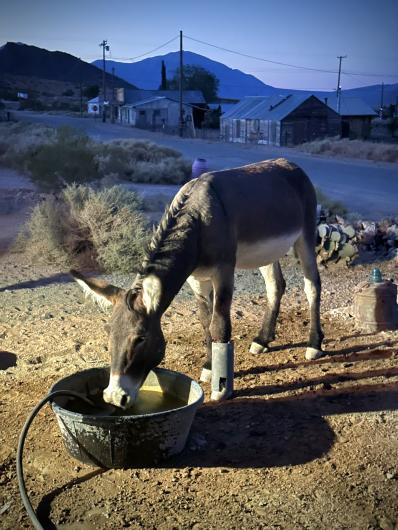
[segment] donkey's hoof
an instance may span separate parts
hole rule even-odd
[[[309,346],[306,350],[305,357],[308,360],[314,360],[319,358],[325,355],[324,352],[318,349],[310,347]]]
[[[207,383],[211,382],[212,372],[211,370],[207,368],[203,368],[200,377],[200,382]]]
[[[214,389],[211,393],[211,400],[214,401],[223,401],[231,398],[233,394],[233,390],[228,390],[225,388],[220,391],[215,391]]]
[[[264,346],[254,341],[251,344],[250,349],[250,353],[255,354],[267,353],[269,350],[267,346]]]

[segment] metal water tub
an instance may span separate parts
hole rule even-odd
[[[104,468],[124,468],[150,466],[181,452],[185,446],[196,411],[203,401],[204,395],[200,385],[184,374],[161,368],[157,368],[150,372],[143,386],[148,389],[161,390],[176,397],[183,402],[181,407],[160,412],[145,414],[117,416],[103,414],[99,415],[73,412],[66,408],[69,397],[56,397],[51,405],[56,415],[66,448],[73,457],[85,463]],[[109,379],[109,368],[93,368],[63,378],[52,387],[51,391],[62,390],[71,390],[89,397],[107,386]]]

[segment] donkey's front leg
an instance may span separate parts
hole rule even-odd
[[[213,286],[211,280],[199,280],[192,275],[186,279],[195,296],[199,310],[199,319],[204,331],[204,343],[207,353],[207,359],[203,366],[200,378],[201,382],[211,382],[212,343],[210,332],[210,326],[213,310]]]
[[[212,340],[212,389],[211,400],[222,400],[227,399],[232,396],[233,390],[233,346],[230,342],[231,336],[231,321],[230,312],[233,292],[234,274],[234,270],[231,266],[230,268],[221,268],[213,279],[214,297],[214,301],[213,314],[210,329]]]

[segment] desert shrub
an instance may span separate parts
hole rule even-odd
[[[26,110],[41,111],[45,110],[45,106],[41,100],[34,98],[29,98],[31,99],[21,100],[20,102],[19,109],[22,110]]]
[[[104,176],[111,175],[118,175],[120,178],[134,182],[176,184],[182,183],[191,173],[191,164],[182,158],[180,153],[172,149],[162,146],[157,145],[147,141],[123,140],[115,140],[107,143],[98,145],[96,158],[100,174]]]
[[[44,259],[47,263],[62,264],[68,264],[68,254],[66,249],[63,244],[68,226],[65,224],[66,214],[65,205],[56,200],[54,196],[36,205],[33,209],[29,219],[19,234],[15,246],[16,250],[27,251],[31,258],[39,260]]]
[[[191,173],[191,164],[182,158],[180,152],[145,141],[125,140],[116,140],[104,143],[95,142],[79,131],[66,127],[55,129],[44,126],[19,122],[15,124],[0,124],[0,163],[30,173],[32,180],[44,191],[61,189],[66,185],[73,183],[84,184],[98,179],[111,180],[126,180],[134,182],[179,184],[189,178]]]
[[[328,138],[302,144],[296,148],[312,154],[324,154],[332,156],[336,156],[348,157],[388,162],[398,162],[398,146],[390,144],[376,143],[368,141],[343,139],[336,138]]]
[[[50,127],[40,124],[33,124],[22,122],[5,122],[0,124],[0,143],[2,147],[0,154],[0,163],[7,166],[23,171],[27,171],[27,163],[36,151],[38,147],[44,144],[52,143],[56,137],[56,130]]]
[[[85,135],[79,133],[66,127],[57,129],[55,141],[49,144],[45,144],[38,147],[27,162],[26,167],[30,174],[32,181],[36,183],[42,190],[55,190],[60,189],[68,184],[75,183],[86,183],[98,178],[99,175],[93,147],[93,142]]]
[[[53,197],[35,207],[18,240],[18,247],[36,260],[55,263],[61,266],[83,266],[88,264],[110,272],[116,271],[131,272],[141,264],[147,243],[148,234],[141,210],[141,203],[136,193],[125,190],[117,186],[100,191],[95,191],[87,186],[73,185],[66,187],[58,197]]]

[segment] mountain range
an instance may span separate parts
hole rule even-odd
[[[219,79],[219,98],[241,99],[246,96],[253,96],[258,95],[265,96],[278,94],[283,95],[295,93],[313,93],[322,99],[335,93],[319,91],[313,92],[299,90],[278,88],[264,83],[251,74],[247,74],[237,69],[232,69],[224,64],[210,59],[204,56],[188,51],[184,51],[184,64],[195,65],[202,67],[214,74]],[[160,56],[152,57],[132,63],[126,63],[107,60],[107,67],[109,71],[113,66],[117,75],[123,79],[143,89],[158,89],[161,81],[161,64],[163,59],[165,63],[168,80],[172,78],[179,65],[179,52],[173,52]],[[379,84],[341,91],[346,97],[359,97],[376,109],[380,104],[381,88]],[[398,96],[398,84],[384,85],[384,105],[396,104]],[[102,61],[96,60],[92,63],[100,67]]]
[[[50,51],[34,46],[21,43],[9,42],[0,47],[0,74],[5,85],[12,76],[14,86],[29,86],[29,79],[42,79],[42,86],[46,87],[46,80],[87,85],[102,84],[102,61],[98,60],[90,64],[70,54],[59,51]],[[311,92],[293,89],[284,89],[265,84],[254,76],[229,67],[224,64],[190,51],[184,51],[184,64],[198,65],[213,73],[219,81],[219,97],[238,100],[251,95],[284,95],[295,93]],[[106,61],[107,77],[107,85],[130,88],[157,89],[161,81],[161,62],[165,62],[168,79],[172,78],[179,65],[179,52],[172,52],[161,56],[152,57],[132,63],[126,63],[109,60]],[[359,97],[376,109],[380,106],[381,85],[373,85],[342,91],[343,95],[350,97]],[[398,97],[398,84],[384,85],[384,105],[396,104]],[[312,92],[320,98],[331,96],[334,92]],[[115,79],[108,73],[115,67]]]
[[[86,85],[92,85],[96,84],[101,85],[102,81],[102,71],[94,65],[86,62],[68,53],[57,51],[50,51],[35,46],[12,42],[8,42],[0,48],[0,74],[5,75],[20,76],[51,80],[74,83],[81,82]],[[133,88],[129,82],[123,79],[116,79],[117,86]],[[107,73],[107,83],[111,82],[111,75]]]

